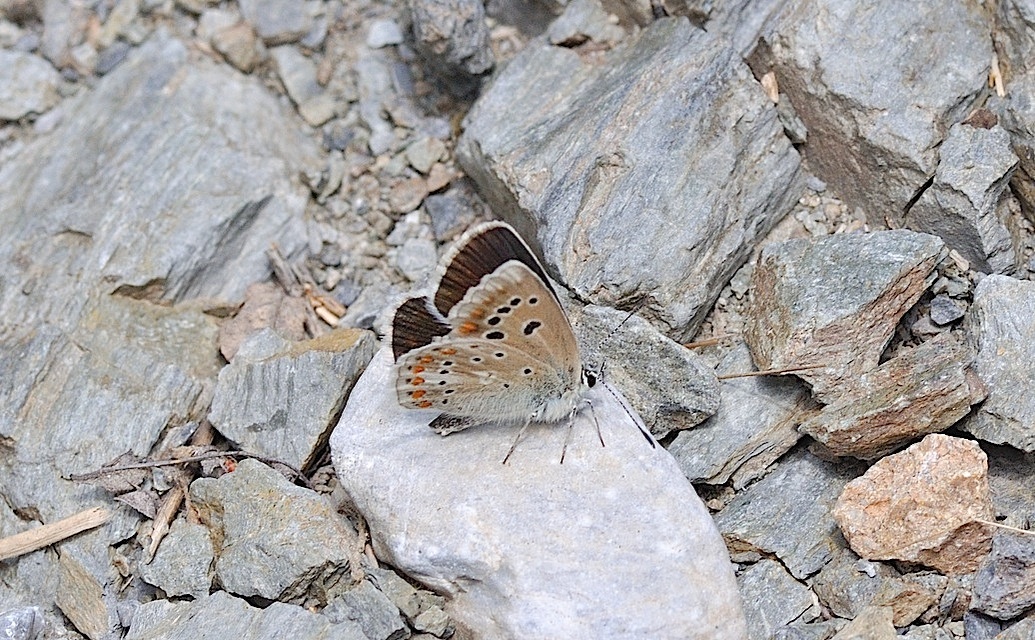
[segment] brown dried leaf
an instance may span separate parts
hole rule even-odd
[[[158,496],[153,490],[137,490],[117,496],[115,499],[126,504],[149,519],[154,519],[157,509]]]
[[[263,328],[272,328],[288,340],[303,340],[308,337],[305,327],[309,312],[309,305],[303,297],[294,298],[287,296],[281,287],[274,283],[253,283],[247,290],[243,306],[235,317],[224,322],[220,327],[219,342],[221,352],[228,361],[232,360],[243,341],[250,335]]]
[[[117,467],[137,464],[141,461],[131,452],[126,452],[103,466],[100,470],[74,479],[88,484],[99,487],[113,495],[124,494],[138,489],[148,478],[151,472],[147,469],[133,469],[113,471],[110,472],[106,470]]]

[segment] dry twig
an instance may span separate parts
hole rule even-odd
[[[30,530],[0,539],[0,560],[13,558],[43,548],[71,537],[81,532],[103,525],[111,519],[111,512],[103,507],[94,507],[58,521],[40,526]]]

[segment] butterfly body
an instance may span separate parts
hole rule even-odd
[[[392,347],[396,362],[396,390],[400,405],[414,409],[435,409],[443,414],[430,425],[444,435],[479,423],[559,422],[573,418],[592,379],[583,372],[577,344],[569,322],[539,261],[511,227],[499,221],[479,225],[466,233],[444,259],[433,297],[411,297],[399,306],[393,320]]]

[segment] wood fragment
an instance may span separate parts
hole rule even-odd
[[[994,89],[998,97],[1003,97],[1006,95],[1005,86],[997,54],[993,52],[992,60],[989,75],[989,87]]]
[[[326,308],[321,306],[316,307],[313,307],[314,311],[318,317],[331,327],[336,327],[341,318],[335,315]]]
[[[20,556],[54,544],[84,531],[98,527],[108,522],[112,516],[111,512],[103,507],[94,507],[58,521],[40,526],[27,531],[0,539],[0,561]]]
[[[182,504],[186,493],[182,487],[178,486],[171,489],[164,495],[160,506],[153,521],[149,544],[146,553],[145,564],[150,564],[154,558],[161,542],[168,533],[172,523]]]
[[[720,380],[724,380],[740,378],[773,375],[779,375],[823,368],[827,365],[810,365],[806,366],[798,366],[747,372],[728,374],[716,376]]]
[[[185,469],[177,478],[177,485],[168,491],[163,498],[152,524],[152,528],[149,545],[146,552],[145,563],[149,564],[153,559],[161,542],[168,533],[175,518],[186,496],[188,483],[196,474],[189,478],[184,476],[188,473]],[[203,420],[190,439],[189,444],[193,447],[209,447],[215,439],[215,431],[210,422]]]
[[[978,519],[973,522],[991,527],[1003,529],[1012,532],[1030,536],[1035,536],[1035,531],[1023,529],[992,521]]]
[[[769,71],[761,77],[760,83],[769,100],[774,104],[779,104],[779,91],[777,79],[773,71]]]
[[[288,295],[294,297],[299,297],[303,295],[303,284],[297,271],[288,262],[281,252],[278,246],[274,242],[266,252],[268,258],[276,280]]]
[[[684,348],[693,349],[702,348],[717,345],[735,338],[736,336],[729,334],[725,334],[710,338],[683,344]]]

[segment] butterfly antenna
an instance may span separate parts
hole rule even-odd
[[[530,425],[531,421],[526,421],[521,428],[503,460],[502,464],[506,465],[517,445]],[[563,460],[563,451],[562,453],[562,462]]]
[[[633,412],[624,398],[615,392],[615,390],[604,381],[603,385],[606,390],[618,401],[620,405],[633,422],[652,448],[656,448],[656,442],[637,415]]]

